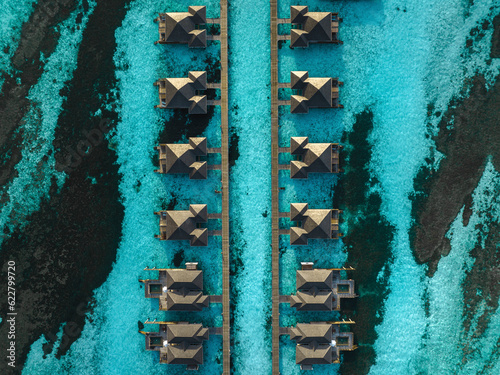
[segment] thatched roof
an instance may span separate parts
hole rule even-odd
[[[299,344],[308,344],[314,341],[321,343],[330,344],[333,338],[332,331],[332,324],[328,323],[311,323],[307,324],[303,323],[297,323],[296,327],[290,328],[290,339],[295,341]]]
[[[170,109],[179,108],[187,108],[189,114],[207,114],[207,99],[206,95],[201,95],[196,92],[208,89],[207,88],[207,75],[206,71],[190,71],[187,78],[166,78],[158,80],[155,84],[159,89],[159,97],[160,103],[157,107]]]
[[[159,31],[160,37],[158,42],[167,44],[172,43],[184,43],[188,44],[190,48],[201,48],[206,47],[207,34],[205,29],[197,29],[195,25],[206,24],[206,6],[190,6],[187,12],[175,12],[163,13],[158,17],[159,25]]]
[[[290,339],[296,341],[296,363],[302,365],[327,364],[338,363],[340,350],[351,350],[355,349],[353,342],[353,336],[352,332],[341,332],[339,323],[334,324],[325,322],[315,322],[307,324],[299,323],[294,327],[289,328]],[[339,337],[348,340],[340,345],[338,343]]]
[[[165,297],[160,297],[161,299],[165,298],[166,302],[166,310],[171,311],[200,311],[204,308],[209,306],[209,297],[204,295],[201,291],[188,291],[185,289],[178,289],[176,290],[168,291]]]
[[[170,174],[189,174],[191,179],[207,179],[207,161],[198,161],[198,157],[205,156],[207,155],[207,141],[205,137],[189,137],[189,144],[160,144],[157,148],[159,156],[160,169],[156,172]]]
[[[203,290],[203,271],[199,270],[175,269],[167,269],[166,272],[166,277],[167,283],[166,285],[168,289],[180,289],[185,288],[189,290]]]
[[[291,16],[291,23],[301,25],[300,29],[291,29],[291,41],[290,45],[292,48],[297,47],[308,47],[310,42],[332,42],[333,38],[332,29],[332,12],[309,12],[307,6],[291,6],[290,10]]]
[[[332,311],[333,307],[333,295],[332,291],[318,290],[315,287],[304,292],[298,291],[296,295],[289,296],[290,306],[295,308],[299,311]]]
[[[333,364],[333,349],[330,345],[326,344],[319,344],[315,345],[309,344],[311,345],[296,345],[296,363],[302,365],[311,364]]]
[[[325,269],[313,269],[311,270],[297,270],[296,275],[296,287],[299,291],[303,289],[306,290],[315,287],[319,289],[328,290],[332,290],[333,271]]]
[[[167,337],[168,343],[180,343],[185,341],[191,344],[201,343],[205,340],[209,340],[209,332],[208,328],[204,328],[201,324],[170,324],[166,326],[167,332]]]
[[[208,218],[207,205],[201,205],[190,205],[189,210],[163,211],[159,211],[160,219],[160,231],[162,232],[160,237],[165,240],[190,240],[192,246],[207,246],[208,242],[208,228],[197,228],[197,224],[207,222]]]
[[[302,91],[301,95],[291,95],[291,113],[308,113],[309,108],[331,108],[333,104],[332,95],[332,88],[333,82],[332,78],[309,78],[309,75],[307,71],[291,71],[291,89]]]
[[[299,310],[308,311],[318,310],[323,311],[340,310],[340,300],[343,298],[353,298],[357,297],[354,290],[354,280],[342,280],[340,274],[340,270],[316,269],[303,269],[296,272],[296,282],[297,294],[289,297],[290,306]],[[342,289],[338,288],[342,285]]]
[[[290,227],[290,243],[293,245],[308,245],[308,238],[332,238],[331,230],[332,210],[330,209],[308,209],[308,203],[292,203],[290,206],[290,221],[301,222],[301,227]]]
[[[309,143],[308,137],[292,137],[290,142],[291,154],[294,155],[300,155],[302,160],[298,161],[292,160],[290,164],[290,174],[291,178],[307,178],[309,173],[332,173],[333,160],[332,143]]]
[[[166,351],[167,360],[165,361],[169,364],[197,365],[203,364],[203,347],[199,344],[195,345],[187,344],[183,342],[183,343],[176,345],[170,345],[165,348],[162,348],[162,351]]]

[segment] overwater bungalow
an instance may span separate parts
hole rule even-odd
[[[342,211],[337,209],[309,209],[307,203],[292,203],[290,206],[290,213],[280,213],[280,217],[289,217],[290,220],[296,224],[288,230],[284,229],[280,230],[280,234],[286,235],[290,235],[290,245],[307,245],[309,239],[337,239],[343,235],[339,230],[339,217]]]
[[[187,108],[189,114],[207,114],[207,95],[200,93],[207,89],[207,71],[190,71],[187,78],[168,78],[160,79],[153,84],[158,87],[159,93],[159,104],[154,108],[172,109],[181,108]]]
[[[293,179],[307,179],[309,173],[338,173],[342,171],[339,167],[339,152],[342,146],[337,143],[309,143],[309,137],[291,137],[290,144],[290,148],[280,148],[279,152],[290,152],[294,158],[289,165],[280,165],[280,169],[290,168],[290,177]]]
[[[220,165],[216,165],[212,164],[208,165],[206,161],[201,159],[212,153],[221,153],[220,148],[207,148],[207,141],[206,137],[190,137],[188,144],[161,144],[154,149],[158,151],[159,169],[155,170],[156,173],[169,174],[189,174],[190,179],[207,179],[207,170],[220,169]]]
[[[203,295],[203,271],[197,269],[198,262],[188,262],[185,269],[162,269],[154,268],[152,269],[146,268],[146,270],[153,271],[158,271],[158,279],[153,279],[139,280],[145,285],[145,298],[159,298],[159,309],[163,311],[201,311],[203,308],[208,307],[210,302],[220,302],[221,296],[209,296]]]
[[[356,298],[354,280],[349,279],[343,280],[340,273],[343,270],[352,270],[350,269],[313,269],[313,262],[301,262],[302,269],[296,271],[296,285],[297,291],[296,295],[285,296],[279,301],[288,303],[299,311],[340,311],[342,298]]]
[[[222,214],[208,214],[207,204],[194,204],[189,206],[189,210],[164,210],[153,213],[160,217],[160,235],[155,235],[155,238],[162,240],[189,240],[192,246],[208,246],[208,235],[221,235],[219,230],[210,231],[205,227],[201,227],[210,219],[220,219]]]
[[[339,102],[339,87],[344,84],[336,78],[327,77],[323,78],[309,77],[308,71],[291,71],[291,84],[283,83],[279,83],[279,88],[290,88],[295,92],[291,96],[289,101],[285,100],[280,100],[278,105],[290,105],[291,113],[297,113],[299,114],[308,113],[310,108],[344,108]]]
[[[146,343],[146,350],[160,352],[160,363],[165,364],[170,364],[187,365],[187,370],[198,370],[199,365],[203,364],[203,341],[209,340],[209,329],[204,327],[200,324],[193,324],[185,322],[149,322],[159,325],[159,332],[149,332],[139,331],[145,335]]]
[[[188,6],[188,12],[178,12],[160,13],[154,21],[159,23],[159,40],[154,44],[187,44],[191,48],[205,48],[207,44],[207,33],[206,29],[201,29],[200,26],[206,23],[206,6]]]
[[[159,164],[160,168],[154,172],[168,174],[189,174],[191,179],[207,179],[207,162],[199,159],[206,156],[207,156],[207,141],[205,137],[189,137],[189,144],[161,144],[155,148],[159,154]]]
[[[302,323],[297,323],[296,327],[290,327],[285,330],[281,330],[282,333],[290,335],[290,339],[296,341],[296,364],[300,365],[302,370],[313,370],[313,365],[318,364],[327,364],[340,363],[340,351],[351,351],[357,348],[354,344],[353,333],[341,331],[341,325],[355,323],[352,321],[342,322],[324,322]]]
[[[308,6],[290,6],[290,22],[292,26],[290,34],[290,48],[308,48],[310,43],[328,43],[343,44],[338,38],[339,24],[342,20],[337,13],[327,12],[309,12]]]

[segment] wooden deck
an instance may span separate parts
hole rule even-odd
[[[222,264],[223,279],[222,286],[223,292],[222,296],[223,318],[222,334],[223,338],[223,375],[230,375],[230,291],[229,274],[230,270],[229,265],[230,260],[229,245],[229,165],[228,156],[229,150],[228,141],[228,64],[227,15],[227,0],[220,0],[220,40],[221,52],[220,56],[221,68],[221,97],[220,101],[221,109],[221,156],[222,188]]]
[[[272,374],[277,375],[280,373],[279,366],[279,353],[280,325],[279,300],[280,296],[279,289],[279,168],[278,161],[279,147],[278,112],[278,21],[277,0],[270,0],[271,30],[271,131],[272,153]]]

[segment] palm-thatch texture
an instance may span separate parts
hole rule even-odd
[[[189,114],[207,114],[207,96],[199,92],[207,89],[207,71],[190,71],[187,78],[165,78],[157,81],[153,84],[158,86],[159,94],[159,105],[154,107],[159,108],[172,109],[179,108],[187,108]]]
[[[207,139],[204,137],[189,137],[189,144],[161,144],[157,147],[155,147],[159,154],[159,169],[154,172],[158,173],[171,174],[189,174],[190,179],[207,179],[207,162],[199,160],[202,157],[207,156]]]
[[[159,13],[161,14],[154,20],[159,23],[159,40],[155,43],[166,44],[187,44],[191,48],[204,48],[207,44],[207,36],[206,29],[200,29],[199,26],[206,23],[206,6],[189,6],[188,12],[179,12]]]

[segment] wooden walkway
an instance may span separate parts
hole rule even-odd
[[[272,154],[272,374],[277,375],[280,373],[279,368],[279,341],[280,337],[279,289],[279,184],[278,147],[279,143],[278,120],[278,21],[277,0],[270,0],[271,28],[271,132]]]
[[[229,162],[228,157],[229,151],[228,140],[228,57],[227,26],[227,0],[220,0],[220,38],[221,52],[220,56],[221,72],[221,161],[222,183],[222,265],[223,279],[222,286],[223,292],[222,296],[223,318],[222,334],[223,338],[223,375],[229,375],[231,370],[230,365],[230,288],[229,275],[230,271],[229,264],[230,260],[229,245]]]

